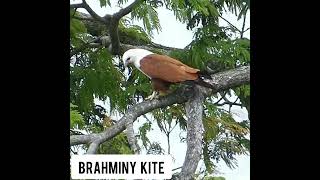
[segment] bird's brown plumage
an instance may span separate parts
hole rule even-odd
[[[201,70],[197,69],[188,66],[179,61],[168,56],[156,54],[151,54],[144,57],[144,58],[140,60],[140,68],[142,72],[149,76],[152,82],[154,90],[165,92],[168,90],[171,83],[177,83],[186,81],[191,80],[195,80],[199,78],[198,72]]]
[[[194,80],[198,78],[198,74],[197,74],[200,70],[188,66],[179,61],[167,56],[155,54],[151,54],[143,58],[140,62],[140,69],[151,78],[158,78],[163,80],[166,81],[174,83],[181,82],[188,80]]]

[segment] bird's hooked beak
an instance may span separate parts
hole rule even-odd
[[[124,65],[125,70],[128,66],[128,61],[125,61],[124,64]]]
[[[131,63],[130,59],[132,58],[128,57],[125,59],[123,59],[123,62],[124,68],[127,68],[130,63]]]
[[[130,60],[129,62],[127,58],[126,60],[123,61],[124,69],[124,73],[129,76],[126,76],[126,79],[127,81],[130,75],[130,68],[129,70],[128,65],[130,64]]]

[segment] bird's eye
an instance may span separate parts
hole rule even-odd
[[[128,61],[130,60],[130,57],[129,57],[125,60]]]

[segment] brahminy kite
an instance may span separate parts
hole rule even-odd
[[[169,87],[172,83],[179,83],[188,82],[192,81],[200,85],[211,88],[212,86],[203,81],[199,76],[200,70],[190,67],[175,59],[165,55],[159,55],[144,49],[129,49],[124,53],[122,58],[125,68],[130,64],[132,64],[145,75],[150,78],[154,90],[151,96],[146,99],[151,99],[155,98],[157,93],[164,94],[168,93]]]

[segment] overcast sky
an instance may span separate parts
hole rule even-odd
[[[192,31],[186,30],[186,26],[176,20],[172,12],[164,8],[158,8],[157,12],[159,16],[162,31],[158,33],[155,32],[152,41],[164,45],[179,48],[183,48],[192,41],[193,33]],[[227,179],[226,180],[250,180],[250,156],[242,156],[237,156],[238,162],[238,167],[235,169],[231,169],[226,166],[224,162],[221,161],[218,165],[218,171],[223,174],[219,174]],[[173,168],[182,166],[184,160],[186,149],[186,143],[180,143],[180,136],[186,137],[186,133],[182,133],[178,126],[172,131],[170,137],[171,153],[175,160]],[[153,131],[148,133],[148,136],[151,142],[155,141],[161,144],[162,148],[167,149],[167,144],[165,135],[161,133],[155,122],[152,126]],[[111,14],[119,10],[119,7],[109,8],[111,7],[100,8],[99,0],[87,0],[87,2],[92,9],[99,15],[103,16],[108,13]],[[238,107],[233,107],[232,111],[234,118],[238,121],[245,119],[248,119],[247,111]],[[223,17],[241,30],[242,20],[237,21],[237,18],[230,13],[226,13]],[[141,116],[134,124],[135,133],[137,133],[139,128],[146,120]],[[246,25],[245,30],[250,24],[250,16],[248,15],[246,19]],[[96,101],[99,104],[108,109],[107,103]],[[243,35],[250,39],[250,30]],[[70,0],[70,3],[81,3],[81,0],[75,0],[77,1]],[[219,23],[222,25],[228,25],[223,20]],[[115,5],[116,0],[111,0],[111,4]],[[84,9],[78,9],[82,12],[86,12]],[[139,25],[143,24],[140,22],[134,22]],[[128,3],[134,2],[133,0],[129,0]],[[199,168],[204,164],[199,163]],[[119,117],[114,117],[115,119],[119,119]]]

